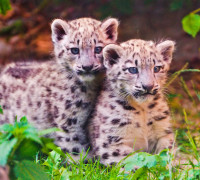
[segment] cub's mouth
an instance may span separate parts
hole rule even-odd
[[[75,72],[79,75],[83,75],[81,76],[87,75],[85,76],[95,75],[99,73],[100,71],[100,70],[86,71],[77,70],[79,71]]]
[[[100,73],[105,72],[106,69],[103,67],[98,69],[88,71],[82,70],[80,70],[76,71],[77,75],[84,76],[94,76]]]
[[[140,91],[133,93],[133,96],[136,98],[140,98],[138,97],[144,98],[149,96],[153,96],[157,94],[158,90],[159,89],[156,89],[151,92],[145,91]]]

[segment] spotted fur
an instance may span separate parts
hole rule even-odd
[[[44,62],[21,62],[9,64],[3,68],[0,73],[0,103],[4,109],[4,113],[1,117],[0,123],[12,123],[17,115],[19,118],[26,115],[30,123],[34,124],[37,128],[42,129],[53,127],[58,127],[64,131],[58,132],[51,136],[55,138],[55,142],[65,151],[71,153],[78,158],[77,154],[82,151],[87,151],[89,144],[85,127],[89,116],[93,107],[105,72],[103,66],[102,60],[103,56],[101,51],[105,45],[115,42],[117,38],[118,21],[114,18],[110,18],[102,22],[89,18],[82,18],[68,22],[58,19],[54,20],[51,26],[52,32],[52,40],[54,44],[54,50],[55,58],[50,61]],[[95,52],[95,47],[100,47],[97,54]]]
[[[117,163],[127,155],[134,151],[140,150],[151,153],[157,153],[166,148],[172,148],[174,137],[170,122],[170,112],[167,103],[163,94],[163,88],[166,78],[166,74],[169,69],[174,49],[174,41],[164,41],[159,43],[155,43],[151,41],[135,40],[130,40],[119,45],[111,44],[106,46],[103,51],[104,60],[104,64],[107,69],[106,80],[105,80],[103,89],[100,94],[90,125],[90,136],[95,155],[100,157],[101,163],[106,165],[110,164]]]

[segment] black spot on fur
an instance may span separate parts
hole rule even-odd
[[[114,124],[114,125],[119,123],[120,121],[121,120],[116,118],[112,120],[111,123]]]
[[[79,100],[75,102],[77,108],[81,107],[82,103],[82,100]]]
[[[67,125],[70,126],[72,125],[72,120],[73,119],[69,118],[67,120]]]
[[[81,81],[77,80],[74,82],[78,85],[82,85]]]
[[[110,107],[112,110],[116,108],[116,106],[112,105],[110,105]]]
[[[78,135],[74,135],[73,138],[74,141],[79,141],[79,139]]]
[[[110,145],[112,142],[118,142],[123,138],[121,138],[118,136],[108,136],[107,138]]]
[[[78,155],[79,151],[80,152],[78,147],[74,147],[73,149],[72,147],[72,151],[73,155]]]
[[[137,110],[133,107],[128,105],[126,101],[116,100],[116,102],[122,106],[125,110]]]
[[[66,148],[62,148],[62,151],[65,153],[69,153],[69,150]]]
[[[92,138],[97,139],[95,138],[99,138],[99,133],[93,133],[92,136]]]
[[[32,70],[33,69],[27,69],[15,68],[17,67],[13,68],[10,67],[10,69],[9,67],[6,73],[10,74],[11,76],[17,79],[21,79],[26,80],[27,77],[31,74]]]
[[[81,91],[85,93],[87,92],[87,90],[86,86],[81,86]]]
[[[62,136],[58,136],[56,137],[57,141],[61,141],[63,137]]]
[[[156,121],[160,121],[167,118],[166,116],[155,116],[154,119]]]
[[[173,133],[171,129],[167,129],[166,131],[165,129],[166,134],[170,134]]]
[[[74,111],[72,114],[72,115],[76,115],[78,113]]]
[[[107,143],[103,143],[103,147],[106,148],[108,147],[108,144]]]
[[[51,104],[49,100],[45,100],[45,103],[49,110],[50,108],[51,110]],[[31,102],[31,104],[32,104],[32,103]]]
[[[37,107],[40,108],[41,106],[41,102],[39,100],[37,103]]]
[[[168,149],[172,149],[173,146],[169,145],[171,146],[168,146]]]
[[[38,118],[39,117],[35,116],[34,115],[33,120],[37,121],[35,120],[38,120]]]
[[[49,122],[53,122],[54,121],[54,117],[52,113],[48,113],[47,116],[47,118]]]
[[[65,141],[68,142],[70,141],[70,138],[65,138]]]
[[[108,159],[109,155],[108,153],[104,153],[102,156],[103,159]]]
[[[116,151],[111,154],[114,156],[119,156],[120,155],[118,151]]]
[[[71,89],[71,93],[74,93],[76,89],[76,88],[77,87],[73,86],[69,89]]]
[[[156,102],[153,103],[148,106],[149,110],[150,109],[154,108],[157,104]]]
[[[72,105],[70,100],[66,100],[65,103],[65,108],[66,110],[69,109]]]
[[[66,118],[66,114],[63,113],[62,115],[62,119],[65,119]]]
[[[112,162],[111,161],[110,166],[116,166],[117,163],[116,162]]]
[[[128,124],[129,124],[131,123],[123,122],[121,123],[120,123],[119,127],[123,127]]]
[[[168,110],[167,110],[163,112],[165,115],[169,115],[170,114]]]
[[[58,54],[58,58],[61,58],[63,56],[64,50],[63,50]]]
[[[84,109],[89,108],[87,107],[91,104],[88,102],[84,103],[82,103],[82,109]]]
[[[121,73],[122,72],[118,72],[117,76],[119,76]]]
[[[140,128],[142,126],[137,122],[136,121],[135,126],[136,128]]]
[[[155,101],[159,99],[160,97],[159,93],[158,95],[155,96],[153,100]]]
[[[59,111],[57,106],[54,106],[54,113],[53,111],[54,118],[58,118],[59,116]]]
[[[69,133],[68,126],[64,125],[62,125],[61,128],[67,133]]]
[[[94,150],[94,152],[98,152],[99,151],[99,147],[95,147]]]
[[[112,98],[117,97],[115,96],[111,94],[110,93],[109,98]]]
[[[150,120],[147,124],[147,126],[149,126],[153,124],[152,120],[151,122]]]

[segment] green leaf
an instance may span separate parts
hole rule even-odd
[[[64,154],[61,149],[57,148],[59,147],[57,146],[53,143],[53,139],[42,137],[41,138],[41,139],[43,143],[43,147],[42,151],[45,153],[47,153],[51,150],[52,151],[53,150],[59,154],[63,157],[66,158],[65,152]]]
[[[132,170],[135,167],[140,167],[138,168],[145,167],[149,168],[156,167],[158,165],[165,167],[167,163],[168,159],[165,151],[168,151],[166,150],[165,150],[160,153],[162,154],[156,155],[152,155],[145,152],[140,152],[134,155],[129,157],[124,161],[125,165],[125,169],[128,171]]]
[[[40,150],[41,146],[37,143],[36,143],[29,139],[24,139],[20,144],[20,145],[15,152],[15,156],[14,159],[17,160],[21,160],[25,159],[30,160],[34,160],[37,153]]]
[[[0,145],[0,166],[5,166],[7,162],[8,157],[12,149],[15,145],[17,143],[17,139],[15,138],[11,139],[13,140],[5,141],[1,144]]]
[[[42,130],[38,133],[40,137],[41,136],[45,136],[44,135],[52,133],[57,131],[61,131],[61,129],[57,128],[51,128],[43,130]]]
[[[71,177],[72,173],[71,171],[67,171],[67,169],[62,167],[60,170],[61,171],[61,175],[60,180],[70,180],[70,175]]]
[[[3,114],[3,110],[1,106],[0,107],[0,114]]]
[[[0,131],[8,132],[12,132],[14,129],[13,125],[9,124],[4,124],[0,126]]]
[[[0,0],[0,13],[5,15],[6,12],[11,9],[10,2],[9,0]]]
[[[25,136],[25,138],[30,139],[33,141],[37,142],[38,144],[42,145],[42,142],[40,138],[37,134],[31,133],[26,133]]]
[[[48,180],[50,179],[47,174],[46,174],[42,168],[42,167],[37,164],[36,164],[33,162],[26,160],[24,160],[16,164],[15,168],[14,166],[14,171],[17,178],[25,180]]]
[[[149,170],[145,167],[142,167],[144,168],[141,168],[137,170],[136,171],[133,176],[133,179],[142,180],[148,179],[148,173],[147,175],[148,171]]]
[[[58,168],[59,165],[61,160],[60,154],[55,151],[51,151],[53,152],[50,152],[49,156],[46,161],[45,161],[43,165],[46,165],[54,170],[57,168]],[[59,147],[56,149],[61,150]]]
[[[182,25],[185,32],[191,35],[193,36],[191,37],[195,37],[200,30],[200,15],[196,14],[190,14],[186,16],[182,19]]]
[[[25,117],[27,116],[23,116],[20,120],[21,123],[27,124],[28,122],[27,118]]]

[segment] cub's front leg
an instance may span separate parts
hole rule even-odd
[[[100,162],[105,165],[109,165],[113,164],[118,163],[123,159],[129,154],[135,151],[141,150],[146,152],[148,144],[145,138],[141,136],[141,132],[139,127],[139,129],[134,128],[129,124],[125,125],[122,127],[120,127],[116,125],[116,127],[113,125],[109,127],[108,124],[100,124],[100,126],[93,126],[93,134],[91,135],[93,144],[93,150],[95,155],[100,158]],[[136,135],[132,137],[131,133],[130,135],[130,130],[132,130]]]
[[[168,134],[164,136],[159,138],[156,146],[155,153],[158,153],[164,149],[172,149],[174,141],[174,135],[175,134],[172,133]]]
[[[111,138],[111,139],[107,141],[103,138],[105,140],[100,139],[96,139],[95,154],[96,156],[100,158],[100,162],[105,165],[110,165],[118,163],[129,154],[133,152],[133,148],[129,147],[130,146],[125,145],[121,142],[120,141],[120,137],[114,136],[109,138]],[[111,141],[113,142],[110,142]]]

